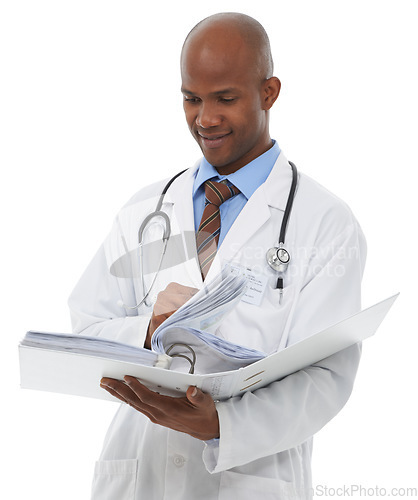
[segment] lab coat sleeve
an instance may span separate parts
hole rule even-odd
[[[109,269],[110,265],[108,256],[110,247],[117,237],[117,230],[115,226],[108,238],[99,250],[77,284],[68,301],[73,329],[74,333],[90,336],[98,336],[142,347],[145,340],[151,312],[139,315],[136,310],[132,312],[120,305],[120,301],[125,304],[134,305],[136,300],[131,280],[117,278],[110,273]]]
[[[143,346],[152,312],[152,307],[143,305],[139,308],[128,309],[123,305],[134,306],[138,301],[137,292],[143,297],[143,291],[134,276],[136,272],[132,271],[132,277],[128,273],[127,277],[116,277],[110,270],[112,265],[122,256],[134,248],[137,242],[138,221],[150,213],[156,204],[163,186],[166,181],[162,181],[143,188],[130,199],[116,216],[110,232],[77,284],[68,301],[73,329],[74,333],[90,336],[99,336],[138,346]],[[135,286],[139,287],[139,291],[135,290]]]
[[[348,399],[352,389],[360,357],[361,345],[354,345],[319,362],[258,390],[217,404],[220,427],[220,439],[207,444],[203,453],[203,460],[208,471],[215,474],[298,446],[310,438],[340,411]],[[366,250],[364,238],[356,221],[352,217],[352,222],[324,247],[323,242],[318,242],[321,248],[326,250],[311,258],[298,296],[295,301],[293,313],[289,319],[289,345],[360,310],[360,284],[364,267]]]

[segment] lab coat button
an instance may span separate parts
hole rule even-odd
[[[174,465],[177,467],[183,467],[185,460],[183,456],[179,455],[175,455],[173,458]]]

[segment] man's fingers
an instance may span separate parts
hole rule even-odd
[[[126,401],[124,397],[120,394],[112,387],[106,382],[103,382],[104,379],[102,379],[101,383],[100,381],[100,386],[112,395],[121,401],[126,403]]]
[[[161,402],[163,405],[165,396],[162,396],[150,390],[138,381],[135,377],[129,376],[125,376],[123,381],[105,377],[101,379],[100,385],[118,398],[119,399],[137,408],[143,409],[149,412],[153,412],[153,408],[159,407]]]
[[[131,390],[121,381],[113,378],[103,377],[100,383],[101,387],[108,390],[118,395],[119,399],[123,399],[125,401],[130,398]]]
[[[145,341],[145,347],[150,348],[151,337],[156,329],[178,309],[188,301],[191,297],[197,293],[198,289],[182,285],[176,282],[172,282],[167,285],[167,287],[157,295],[157,299],[155,303],[147,333],[147,337]]]
[[[100,385],[107,390],[116,397],[122,401],[127,403],[131,405],[137,405],[136,396],[130,388],[122,381],[106,377],[101,379]]]
[[[162,323],[176,311],[171,311],[171,312],[164,314],[158,314],[158,315],[154,312],[151,319],[153,323],[153,327],[155,325],[159,326]]]
[[[214,405],[213,399],[209,394],[205,393],[200,389],[191,385],[186,392],[186,396],[189,401],[194,407],[203,409],[205,407],[209,408],[210,406]]]
[[[176,282],[171,282],[167,285],[166,290],[172,293],[186,295],[193,296],[199,290],[196,288],[183,285],[182,285]]]
[[[152,391],[145,386],[134,377],[128,375],[123,378],[125,382],[129,388],[138,398],[144,406],[148,406],[150,409],[157,407],[159,408],[164,405],[164,400],[168,398],[157,393]]]
[[[175,311],[183,305],[191,298],[192,294],[172,293],[165,291],[158,293],[157,300],[154,306],[154,314],[158,316],[163,315],[167,317],[174,313]]]
[[[182,285],[176,282],[172,282],[167,285],[167,287],[157,295],[157,300],[154,309],[154,314],[157,316],[162,315],[169,316],[176,310],[188,301],[198,290],[198,289]]]
[[[106,377],[101,379],[101,386],[114,396],[144,415],[152,422],[180,432],[184,432],[198,439],[207,440],[219,436],[219,422],[216,407],[211,396],[192,386],[187,389],[186,397],[172,397],[159,394],[150,390],[134,377],[125,375],[124,381]]]

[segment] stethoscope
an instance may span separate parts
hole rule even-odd
[[[188,169],[186,169],[173,176],[167,183],[161,193],[155,210],[144,219],[138,230],[138,235],[140,272],[142,280],[142,287],[144,291],[144,296],[142,300],[134,306],[127,306],[122,301],[118,301],[118,305],[126,309],[133,310],[138,308],[143,304],[149,306],[152,304],[147,302],[161,267],[171,233],[171,225],[169,217],[165,212],[161,210],[165,196],[172,183]],[[276,285],[276,288],[280,290],[280,297],[282,296],[283,290],[283,275],[286,271],[291,259],[290,253],[284,248],[287,227],[295,195],[297,184],[297,169],[294,163],[289,161],[292,171],[292,181],[281,226],[278,245],[279,246],[270,248],[267,252],[266,257],[267,262],[272,270],[279,274]],[[158,267],[151,284],[147,292],[145,286],[143,268],[143,257],[142,252],[144,231],[151,220],[158,217],[163,219],[163,233],[162,237],[163,247],[160,258]]]
[[[276,288],[280,290],[280,301],[283,293],[283,275],[287,269],[289,263],[291,259],[290,253],[284,248],[286,231],[294,200],[297,184],[297,168],[293,162],[289,161],[289,163],[292,169],[292,181],[281,226],[278,247],[271,248],[267,251],[266,258],[270,268],[279,274],[276,285]]]

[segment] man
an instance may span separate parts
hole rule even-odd
[[[268,37],[259,23],[246,15],[229,13],[212,16],[199,23],[187,37],[181,55],[182,92],[187,123],[205,158],[174,181],[168,190],[162,209],[170,218],[173,237],[197,232],[197,247],[181,262],[175,262],[150,275],[119,278],[108,270],[125,253],[137,247],[138,226],[154,209],[165,182],[143,189],[120,212],[111,233],[73,292],[70,303],[75,331],[148,346],[154,330],[203,285],[202,279],[210,280],[226,261],[264,278],[259,304],[241,301],[216,331],[219,336],[271,354],[357,311],[360,306],[360,284],[365,258],[365,244],[361,231],[348,206],[301,173],[285,242],[292,256],[292,265],[283,277],[284,289],[276,288],[277,274],[266,264],[265,250],[276,245],[292,178],[291,169],[277,143],[269,137],[269,112],[280,92],[280,81],[274,76]],[[208,395],[190,386],[184,398],[172,398],[154,393],[128,374],[124,381],[102,378],[102,387],[127,404],[121,406],[109,430],[100,460],[97,464],[93,488],[93,499],[266,499],[311,498],[311,476],[310,463],[313,434],[323,427],[343,406],[350,395],[361,352],[357,344],[314,365],[242,397],[215,403]],[[214,210],[220,218],[220,228],[201,237],[207,222],[205,200],[211,189],[231,191],[227,200]],[[154,243],[162,237],[158,224],[149,228],[148,242]],[[143,303],[148,293],[151,304]],[[209,180],[225,184],[210,184]]]

